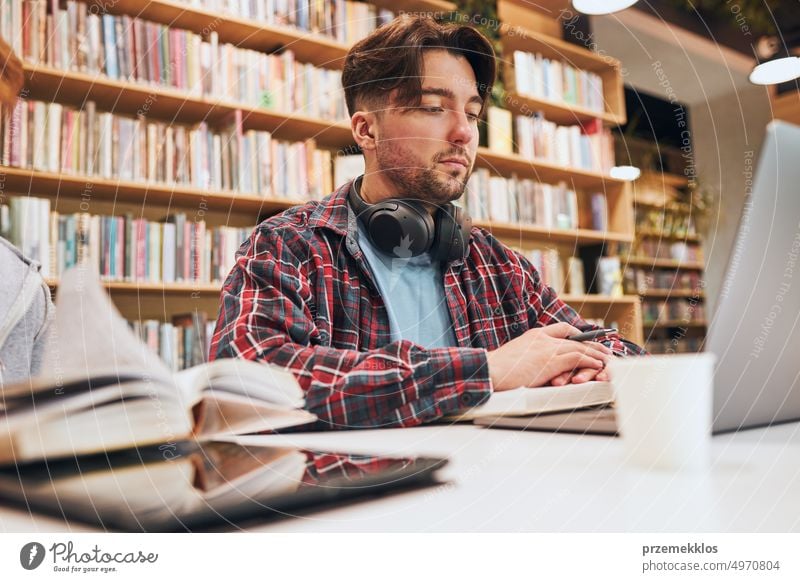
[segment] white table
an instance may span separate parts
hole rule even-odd
[[[249,437],[255,442],[267,444],[294,444],[305,447],[361,453],[448,456],[451,462],[440,474],[449,484],[395,495],[294,518],[259,525],[254,531],[296,532],[339,531],[538,531],[573,532],[638,531],[779,532],[800,531],[800,422],[773,427],[717,436],[713,440],[714,461],[708,473],[684,474],[629,469],[623,463],[622,443],[619,439],[480,428],[470,425],[425,427],[409,429],[313,433]],[[87,527],[0,507],[0,531],[94,531]]]

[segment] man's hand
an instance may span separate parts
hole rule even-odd
[[[597,373],[604,372],[605,365],[612,356],[612,351],[602,344],[595,342],[578,342],[565,339],[567,336],[579,333],[578,329],[566,323],[558,323],[544,327],[532,329],[497,349],[487,354],[490,378],[495,391],[509,390],[521,386],[538,387],[550,383],[557,378],[570,378],[573,373],[583,373],[588,370],[597,372],[590,379],[596,378]]]
[[[550,381],[553,386],[563,386],[572,383],[582,383],[592,381],[592,380],[606,382],[610,381],[610,376],[607,369],[598,370],[591,368],[584,368],[569,372],[565,372],[557,376]]]

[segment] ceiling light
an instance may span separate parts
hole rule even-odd
[[[572,0],[573,7],[579,12],[590,15],[603,15],[623,10],[635,4],[638,0]]]
[[[757,65],[750,74],[749,79],[751,83],[762,85],[778,84],[800,78],[800,57],[791,56],[768,61]]]
[[[611,168],[610,172],[610,176],[615,179],[630,181],[640,178],[641,172],[639,168],[632,166],[616,166]]]

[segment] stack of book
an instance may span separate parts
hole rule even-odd
[[[68,0],[63,8],[42,0],[11,0],[8,10],[0,12],[0,30],[19,55],[31,63],[46,65],[59,70],[106,76],[111,79],[161,86],[185,91],[190,96],[237,102],[255,107],[264,107],[287,113],[296,113],[333,120],[347,118],[341,84],[341,72],[297,62],[291,49],[275,55],[219,43],[217,32],[212,30],[205,39],[199,34],[128,16],[100,13],[85,3]]]
[[[11,115],[0,118],[0,159],[4,165],[52,172],[169,184],[182,184],[199,189],[228,190],[256,195],[288,198],[297,200],[318,199],[332,191],[331,152],[318,149],[314,141],[288,142],[273,139],[269,132],[243,129],[239,110],[217,130],[204,123],[188,126],[123,116],[97,110],[93,102],[87,101],[83,110],[54,103],[20,100]]]
[[[514,50],[514,84],[516,93],[566,104],[579,106],[598,112],[604,112],[604,99],[602,78],[595,73],[579,69],[557,60],[541,57],[543,55]]]
[[[222,12],[247,20],[252,20],[272,26],[289,26],[313,33],[332,37],[341,43],[350,44],[366,36],[376,28],[394,18],[394,12],[378,8],[368,3],[345,0],[276,0],[251,0],[244,2],[237,0],[182,0],[187,4],[200,7],[206,10]]]
[[[489,169],[479,168],[474,171],[468,183],[463,202],[474,220],[489,220],[497,222],[527,224],[546,228],[571,229],[578,229],[578,204],[576,192],[561,182],[557,185],[543,184],[530,179],[506,178],[490,175]]]
[[[107,281],[126,281],[174,283],[179,282],[209,283],[224,281],[233,266],[237,249],[253,229],[222,226],[211,228],[202,220],[193,219],[182,213],[173,214],[164,222],[151,221],[128,214],[124,216],[102,216],[80,213],[65,215],[50,211],[50,200],[46,198],[20,197],[8,197],[8,203],[0,206],[0,234],[19,247],[26,255],[42,264],[43,276],[58,277],[68,268],[85,261]]]

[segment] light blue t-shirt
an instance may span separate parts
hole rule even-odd
[[[386,255],[373,247],[361,222],[357,220],[359,237],[358,242],[373,273],[387,309],[390,325],[391,341],[409,340],[426,348],[458,347],[445,297],[440,261],[432,261],[430,253],[404,259]]]

